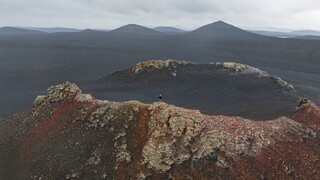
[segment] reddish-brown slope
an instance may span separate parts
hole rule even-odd
[[[47,97],[38,97],[33,107],[26,111],[15,115],[6,122],[0,129],[0,177],[4,178],[37,179],[69,179],[73,178],[104,179],[162,179],[166,178],[183,179],[189,178],[198,179],[296,179],[316,179],[320,177],[320,142],[319,137],[320,111],[319,107],[312,103],[305,104],[298,109],[291,119],[284,117],[266,121],[254,121],[239,117],[219,116],[209,116],[201,114],[198,110],[190,110],[163,103],[144,104],[134,101],[120,103],[96,100],[89,95],[82,94],[77,85],[66,83],[50,88]]]

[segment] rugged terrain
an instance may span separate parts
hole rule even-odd
[[[66,83],[50,87],[46,96],[38,96],[31,108],[15,115],[8,119],[0,129],[0,172],[1,178],[8,179],[131,179],[216,179],[220,178],[237,179],[317,179],[320,175],[320,141],[319,137],[320,129],[320,108],[312,102],[305,101],[295,112],[291,117],[279,117],[273,120],[259,121],[251,120],[233,116],[215,116],[203,115],[197,110],[186,109],[160,102],[149,104],[144,104],[137,101],[117,102],[96,100],[90,95],[81,93],[80,89],[74,84]]]
[[[256,67],[286,81],[295,86],[303,95],[319,104],[320,100],[320,50],[320,41],[268,37],[256,35],[242,30],[234,26],[220,21],[201,27],[194,31],[182,34],[170,35],[136,25],[128,25],[113,31],[106,32],[104,31],[86,30],[82,32],[58,33],[40,33],[8,34],[0,34],[0,113],[7,117],[12,114],[23,110],[30,106],[33,98],[39,94],[44,94],[46,88],[54,84],[59,84],[66,81],[75,82],[83,89],[83,81],[91,81],[102,77],[118,69],[125,69],[133,66],[140,61],[152,59],[181,59],[201,63],[228,61],[234,61]],[[95,96],[101,96],[93,92],[89,93]]]
[[[273,119],[282,116],[290,117],[296,109],[301,98],[297,91],[293,86],[282,80],[256,68],[243,64],[231,62],[203,63],[202,64],[183,61],[171,60],[153,60],[139,63],[128,69],[117,71],[106,76],[93,83],[81,87],[87,92],[94,94],[94,96],[100,99],[106,99],[114,101],[118,101],[137,100],[146,103],[151,103],[157,100],[160,93],[165,102],[181,107],[199,109],[202,113],[212,115],[225,115],[240,116],[258,120]]]

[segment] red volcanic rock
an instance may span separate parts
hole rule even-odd
[[[120,102],[113,102],[96,100],[89,95],[82,94],[80,90],[75,84],[67,83],[49,88],[47,96],[41,96],[36,99],[33,107],[8,119],[0,129],[0,178],[5,179],[74,179],[187,179],[316,179],[320,177],[320,141],[319,136],[320,126],[320,108],[312,103],[301,105],[291,118],[281,117],[273,120],[261,121],[248,120],[240,117],[214,116],[203,115],[197,110],[190,110],[163,103],[144,104],[136,101]]]

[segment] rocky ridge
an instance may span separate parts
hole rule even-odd
[[[144,62],[141,62],[137,64],[132,68],[132,72],[136,74],[143,71],[147,70],[151,68],[154,68],[159,70],[165,68],[172,67],[176,67],[178,65],[183,65],[190,64],[190,62],[184,61],[180,61],[169,59],[164,61],[160,60],[152,60]]]
[[[291,85],[280,78],[271,75],[266,72],[254,67],[248,65],[235,62],[215,62],[217,63],[212,63],[210,64],[219,68],[228,70],[233,71],[232,75],[238,75],[253,74],[257,76],[262,77],[273,79],[280,86],[289,90],[294,90],[295,88]],[[176,77],[178,73],[177,67],[181,66],[192,65],[201,65],[191,62],[179,60],[168,59],[166,60],[151,60],[143,62],[141,62],[135,65],[135,66],[131,68],[131,72],[135,74],[139,74],[140,73],[149,71],[154,70],[160,71],[161,70],[169,70],[169,72],[172,77]]]
[[[68,82],[48,89],[48,95],[38,97],[31,109],[13,116],[1,127],[0,156],[0,176],[8,178],[27,178],[40,179],[61,178],[70,179],[75,178],[128,179],[155,179],[172,178],[176,179],[191,178],[195,179],[230,178],[254,179],[293,178],[319,178],[320,147],[319,143],[320,119],[320,111],[319,107],[310,102],[301,106],[291,118],[281,117],[274,120],[264,121],[254,121],[239,117],[202,115],[198,110],[192,110],[181,108],[161,102],[157,102],[150,104],[144,104],[137,101],[119,102],[113,102],[97,100],[91,96],[82,93],[76,85]]]
[[[131,68],[120,70],[110,74],[93,83],[94,85],[86,89],[101,99],[106,99],[114,101],[125,101],[129,99],[138,100],[145,103],[151,103],[157,100],[158,95],[162,94],[166,102],[181,107],[199,109],[201,113],[211,115],[217,115],[240,116],[251,119],[262,120],[274,119],[283,116],[290,117],[294,112],[301,98],[301,94],[291,85],[279,78],[259,69],[243,64],[232,62],[223,62],[204,64],[169,59],[167,60],[153,60],[139,63]],[[275,106],[274,102],[278,102]],[[243,108],[244,103],[246,107]]]
[[[257,68],[252,67],[248,65],[239,63],[231,62],[219,62],[215,64],[218,65],[219,65],[223,67],[223,68],[230,69],[236,72],[234,73],[237,74],[255,74],[259,76],[260,77],[265,77],[273,79],[278,85],[289,90],[295,90],[295,88],[291,85],[285,81],[284,82],[281,78],[273,76],[264,71],[261,70]]]

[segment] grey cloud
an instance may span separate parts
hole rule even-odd
[[[316,0],[267,0],[196,0],[117,0],[36,0],[0,0],[0,26],[10,25],[33,26],[64,26],[82,28],[90,27],[101,28],[113,28],[130,23],[137,23],[148,26],[170,25],[177,26],[188,29],[192,29],[204,24],[219,20],[223,20],[241,27],[270,26],[285,28],[310,29],[316,29],[320,30],[320,1]]]

